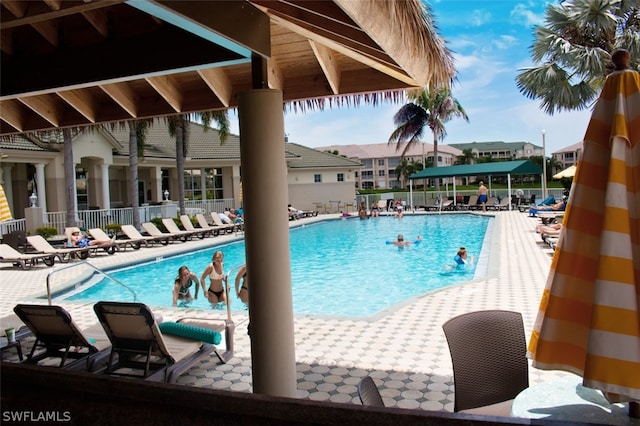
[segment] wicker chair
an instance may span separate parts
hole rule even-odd
[[[520,313],[507,311],[491,310],[466,313],[453,318],[442,325],[448,343],[453,365],[455,397],[454,412],[463,411],[469,413],[502,416],[510,416],[512,400],[523,390],[529,386],[528,369],[528,362],[526,358],[526,345],[523,321]]]
[[[358,394],[363,405],[367,406],[371,406],[384,407],[384,403],[377,387],[373,379],[369,376],[364,376],[360,381],[357,388],[358,390]]]

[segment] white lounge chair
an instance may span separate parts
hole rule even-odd
[[[228,224],[223,223],[219,216],[217,212],[210,212],[212,219],[215,226],[219,227],[220,230],[225,232],[230,233],[234,232],[237,228],[235,224],[232,223]]]
[[[107,254],[111,255],[118,251],[118,246],[112,242],[112,239],[105,235],[107,239],[99,240],[95,238],[90,241],[103,241],[104,243],[99,245],[95,245],[89,244],[88,247],[91,255],[97,255],[100,249],[103,249]],[[78,227],[65,227],[65,233],[68,242],[72,242],[72,234],[76,232],[83,233]]]
[[[40,235],[32,235],[26,237],[29,244],[38,252],[45,254],[53,254],[60,260],[58,261],[65,263],[70,261],[74,257],[81,259],[87,259],[89,256],[89,248],[76,248],[72,247],[58,248],[53,247],[49,242]]]
[[[55,262],[55,254],[23,254],[6,244],[0,244],[0,263],[10,263],[22,269],[28,269],[36,265],[39,260],[41,260],[48,266],[53,266]]]
[[[166,233],[159,230],[156,225],[150,222],[142,223],[142,226],[149,235],[159,238],[166,237],[170,239],[170,242],[177,240],[186,241],[188,237],[184,235],[171,233]]]
[[[212,226],[208,223],[206,219],[202,213],[197,213],[195,216],[198,222],[199,226],[203,229],[208,230],[215,236],[219,235],[220,228],[217,226]]]
[[[186,231],[191,232],[196,235],[201,239],[207,236],[213,235],[213,230],[206,228],[196,228],[194,227],[190,217],[187,215],[181,215],[180,218],[182,224]]]
[[[150,246],[148,244],[159,243],[166,245],[170,242],[170,238],[162,236],[161,237],[149,236],[145,236],[140,233],[133,225],[121,225],[121,229],[130,239],[144,242],[146,246]]]
[[[140,248],[143,241],[142,240],[124,239],[111,238],[100,228],[90,228],[89,231],[92,237],[98,240],[104,240],[111,239],[113,244],[115,244],[119,249],[126,250],[126,247],[129,246],[136,250]]]
[[[196,233],[190,231],[182,230],[179,228],[172,218],[162,218],[162,222],[168,232],[177,236],[185,241],[192,238]]]

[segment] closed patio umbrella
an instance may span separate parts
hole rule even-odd
[[[0,185],[0,222],[6,221],[12,219],[12,214],[2,185]]]
[[[563,170],[558,173],[553,175],[553,179],[557,179],[574,177],[576,172],[577,167],[574,165],[571,166]]]
[[[601,390],[611,402],[630,402],[630,414],[637,416],[640,397],[640,119],[640,74],[626,69],[623,65],[617,64],[617,70],[608,76],[589,123],[584,140],[584,152],[576,174],[564,220],[563,230],[554,256],[528,349],[534,367],[549,370],[565,370],[582,376],[584,386]]]

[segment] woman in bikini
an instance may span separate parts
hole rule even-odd
[[[193,299],[190,292],[190,288],[195,282],[195,299],[197,299],[200,284],[196,275],[192,272],[191,272],[187,266],[181,266],[175,279],[173,293],[173,306],[177,306],[177,302],[179,299],[183,300],[187,303],[190,303]]]
[[[243,265],[238,271],[235,280],[235,288],[237,297],[246,305],[248,305],[248,282],[247,278],[246,265]],[[239,284],[242,282],[242,285]]]
[[[215,305],[221,302],[226,302],[226,297],[223,283],[226,279],[224,272],[223,255],[222,251],[215,251],[212,258],[212,263],[209,264],[201,275],[200,282],[207,298],[211,304]],[[209,287],[206,291],[205,289],[207,276],[209,278],[210,282]]]

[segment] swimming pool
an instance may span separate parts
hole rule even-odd
[[[401,219],[390,217],[325,221],[292,229],[290,233],[293,303],[295,314],[337,315],[342,316],[368,316],[413,297],[453,284],[474,279],[475,268],[446,270],[444,265],[452,265],[453,257],[460,246],[465,246],[471,254],[479,256],[491,218],[486,216],[459,214],[405,216]],[[245,262],[244,242],[240,241],[170,257],[159,258],[154,261],[117,270],[108,271],[111,276],[133,288],[138,296],[138,300],[152,306],[171,306],[173,281],[180,265],[186,265],[199,276],[210,261],[214,251],[220,249],[225,253],[225,272],[234,270]],[[129,291],[117,285],[101,283],[71,297],[67,300],[132,300]],[[398,233],[404,234],[406,240],[414,241],[419,234],[422,238],[421,243],[399,248],[386,242],[396,238]],[[200,290],[199,298],[190,304],[191,308],[211,308]],[[245,309],[243,305],[231,291],[232,310]],[[235,271],[231,271],[229,282],[232,287]]]

